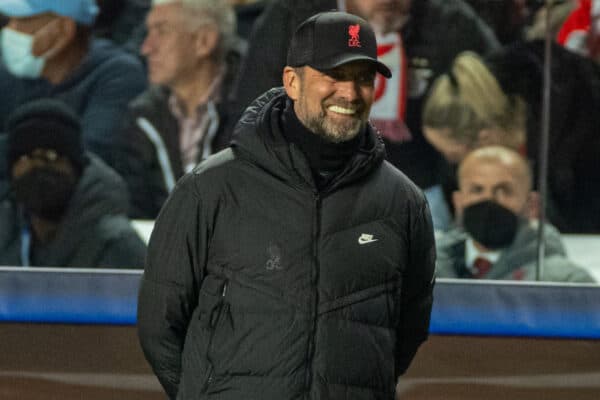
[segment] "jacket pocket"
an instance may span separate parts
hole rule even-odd
[[[207,391],[214,374],[214,363],[210,356],[214,338],[224,317],[228,312],[228,305],[225,301],[225,296],[227,292],[228,280],[209,275],[204,281],[200,290],[198,306],[190,322],[186,336],[182,357],[182,373],[180,387],[181,399],[199,398]]]
[[[224,280],[220,290],[220,295],[217,303],[211,311],[209,315],[208,321],[210,333],[208,340],[208,343],[205,358],[208,364],[208,372],[202,389],[202,393],[206,393],[212,383],[215,373],[215,361],[213,360],[215,336],[217,335],[220,327],[229,314],[229,304],[226,300],[227,291],[229,286],[228,280]]]

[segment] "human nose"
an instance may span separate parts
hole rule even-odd
[[[491,190],[486,188],[482,189],[481,189],[477,197],[479,202],[480,201],[497,201],[497,195]]]
[[[339,96],[349,101],[355,101],[358,97],[358,91],[357,82],[350,80],[345,81],[338,81],[336,84],[337,88],[337,92]]]
[[[146,56],[150,54],[154,46],[153,45],[154,40],[151,33],[148,33],[145,38],[140,48],[141,52],[142,55]]]
[[[493,190],[486,193],[485,199],[488,200],[498,203],[501,203],[503,199],[502,195],[500,192]]]

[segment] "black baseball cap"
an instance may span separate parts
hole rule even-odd
[[[287,56],[287,65],[294,67],[308,66],[321,71],[328,70],[353,61],[365,60],[374,63],[378,72],[388,79],[392,76],[390,69],[384,64],[377,60],[377,45],[375,35],[368,22],[357,16],[344,12],[333,11],[316,14],[304,21],[296,30],[291,40]]]

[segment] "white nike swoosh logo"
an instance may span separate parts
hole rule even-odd
[[[370,243],[378,241],[378,239],[369,238],[359,237],[358,239],[358,243],[361,245]]]

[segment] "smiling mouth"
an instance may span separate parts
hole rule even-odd
[[[347,108],[336,105],[332,105],[328,107],[327,106],[327,110],[335,113],[338,114],[350,116],[357,114],[357,109],[351,108]]]

